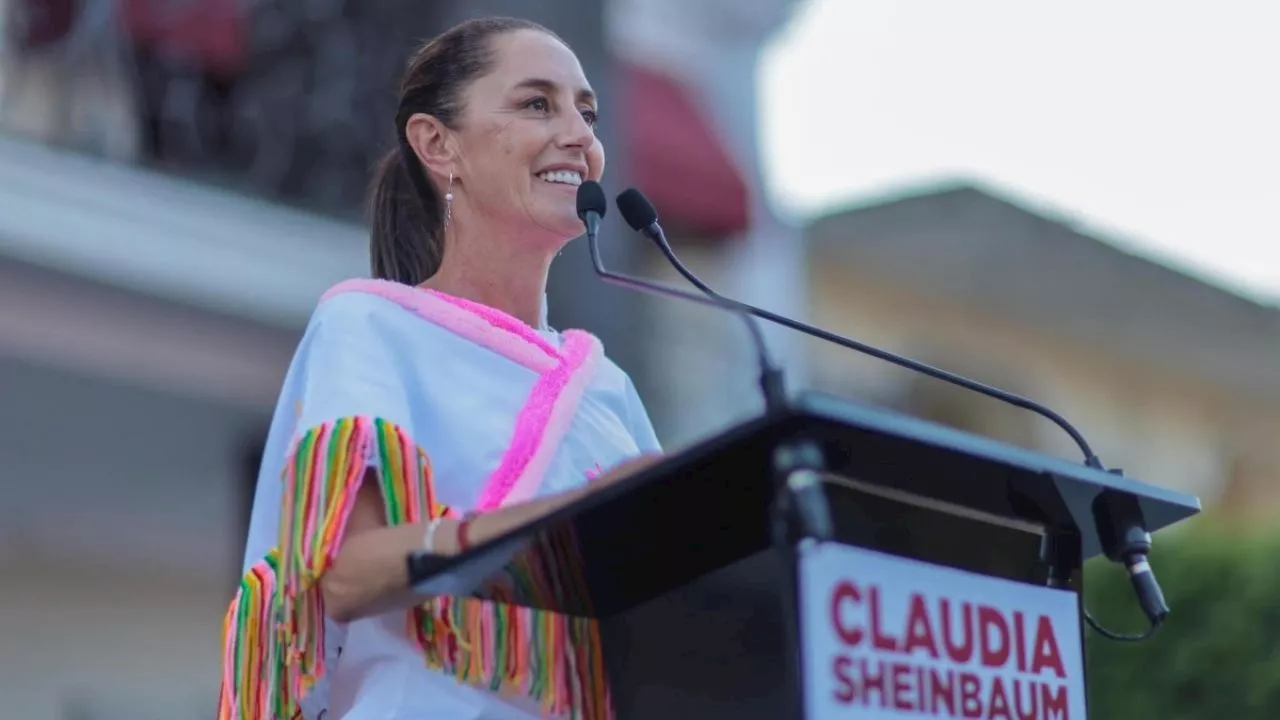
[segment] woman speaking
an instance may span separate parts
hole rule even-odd
[[[660,450],[647,414],[628,376],[604,356],[598,339],[582,331],[556,332],[546,325],[545,289],[551,259],[583,230],[574,205],[579,184],[602,176],[605,154],[593,131],[599,108],[574,53],[554,33],[528,21],[494,18],[465,22],[429,42],[412,56],[402,86],[395,126],[399,143],[379,167],[371,194],[373,279],[342,282],[320,300],[291,365],[275,412],[255,496],[243,580],[227,614],[219,720],[454,720],[610,717],[611,712],[596,627],[589,621],[460,597],[414,598],[409,591],[405,556],[414,551],[452,555],[564,506],[648,463]]]

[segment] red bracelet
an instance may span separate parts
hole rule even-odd
[[[465,553],[470,549],[471,545],[468,535],[471,522],[474,517],[472,514],[467,514],[459,523],[457,527],[457,544],[460,553]]]

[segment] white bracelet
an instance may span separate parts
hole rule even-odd
[[[442,517],[428,521],[424,535],[423,546],[426,551],[435,555],[435,545],[434,540],[436,532],[443,521]]]

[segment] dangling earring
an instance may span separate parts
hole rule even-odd
[[[447,228],[450,223],[452,211],[452,205],[454,198],[452,191],[452,187],[454,179],[454,174],[450,172],[447,191],[444,196],[445,204],[445,208],[444,227]]]

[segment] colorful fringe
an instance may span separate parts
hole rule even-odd
[[[301,714],[299,703],[324,674],[324,610],[318,582],[336,558],[353,504],[367,468],[375,462],[388,525],[418,522],[451,514],[435,497],[428,458],[399,427],[380,419],[346,418],[313,429],[298,440],[286,470],[279,545],[287,552],[274,551],[246,574],[225,618],[223,683],[219,699],[218,720],[292,720]],[[539,700],[548,714],[589,720],[609,720],[612,716],[596,622],[517,606],[463,598],[438,598],[408,613],[409,634],[420,644],[429,667],[455,675],[461,682],[500,693]],[[514,563],[508,570],[515,596],[557,598],[567,587],[563,574],[550,570],[572,568],[573,539],[557,538],[555,544]]]
[[[273,695],[267,690],[279,686],[283,680],[284,663],[275,662],[274,643],[270,642],[272,622],[271,609],[274,603],[279,557],[279,552],[273,549],[264,560],[253,567],[245,575],[225,617],[223,627],[224,645],[235,638],[224,657],[223,682],[218,704],[218,718],[272,718]],[[237,697],[236,690],[243,693]]]
[[[281,517],[279,555],[275,552],[247,574],[227,616],[223,683],[218,720],[289,720],[299,713],[298,703],[324,674],[324,612],[318,580],[335,560],[349,516],[366,471],[376,460],[378,481],[389,526],[443,516],[449,511],[435,500],[428,458],[399,427],[384,421],[357,416],[318,426],[299,438],[284,473],[285,490]]]
[[[424,606],[425,612],[411,628],[425,651],[428,667],[457,676],[460,681],[506,696],[537,700],[548,716],[589,720],[608,720],[613,717],[598,622],[539,610],[524,605],[560,605],[570,596],[580,605],[587,599],[578,550],[575,538],[564,532],[542,537],[529,552],[522,553],[507,568],[506,582],[502,586],[486,588],[491,596],[503,599],[503,603],[443,597]]]

